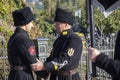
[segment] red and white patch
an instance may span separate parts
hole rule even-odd
[[[31,46],[29,49],[29,53],[32,55],[36,55],[36,51],[34,46]]]

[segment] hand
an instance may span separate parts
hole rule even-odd
[[[30,65],[32,70],[35,71],[37,71],[44,70],[44,66],[43,62],[37,59],[36,58],[37,61],[38,62]]]
[[[96,59],[96,58],[101,52],[98,50],[94,48],[90,47],[89,48],[89,57],[94,63]]]

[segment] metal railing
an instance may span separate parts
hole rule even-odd
[[[98,40],[96,40],[96,48],[100,50],[106,54],[110,57],[113,58],[114,56],[113,57],[114,50],[115,38],[111,37],[113,38],[109,38],[109,43],[106,38],[108,37],[104,37],[104,38],[101,39],[101,38]],[[4,48],[4,44],[0,42],[0,80],[6,80],[8,79],[9,69],[9,65],[6,54],[6,48]],[[90,71],[88,67],[87,68],[88,62],[88,51],[87,51],[89,43],[86,44],[86,49],[84,49],[84,51],[82,53],[81,59],[79,65],[78,70],[82,79],[82,80],[86,80],[87,79],[86,75],[87,76],[90,78],[87,80],[92,80],[90,79],[91,77],[91,72],[87,72],[88,69]],[[103,70],[97,67],[97,80],[111,80],[111,76]],[[46,56],[47,56],[49,55],[44,56],[46,55],[42,56],[41,55],[41,60],[44,61],[46,60]]]

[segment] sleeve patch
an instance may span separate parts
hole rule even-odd
[[[72,56],[74,53],[74,49],[73,48],[69,48],[67,53],[68,53],[69,56]]]
[[[29,49],[29,53],[32,55],[36,55],[36,51],[34,46],[31,46]]]

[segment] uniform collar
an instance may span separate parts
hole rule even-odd
[[[61,36],[68,36],[72,34],[73,34],[73,30],[71,29],[66,29],[68,30],[64,30],[61,34]]]
[[[23,29],[18,27],[17,29],[16,27],[15,33],[22,33],[28,35],[28,32]]]

